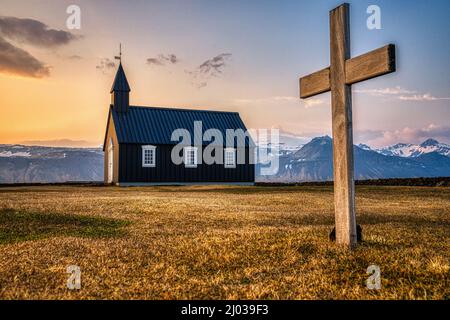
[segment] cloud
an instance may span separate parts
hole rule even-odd
[[[30,53],[16,45],[20,44],[26,44],[38,47],[53,47],[65,45],[81,37],[65,31],[52,29],[45,24],[37,20],[0,16],[0,72],[8,74],[13,74],[27,77],[42,78],[50,75],[50,67],[37,59]]]
[[[2,73],[18,75],[27,77],[40,78],[45,77],[50,75],[50,67],[45,65],[45,64],[34,57],[26,51],[11,44],[0,37],[0,72]]]
[[[299,98],[298,97],[290,96],[275,96],[271,98],[271,99],[275,101],[290,102],[298,102],[299,100]]]
[[[439,97],[431,96],[433,95],[426,93],[428,94],[415,95],[411,95],[407,96],[403,95],[400,96],[399,99],[405,101],[429,101],[446,100],[450,100],[450,97]]]
[[[403,88],[399,86],[395,86],[397,87],[389,88],[369,89],[365,89],[355,90],[355,92],[360,93],[364,93],[368,94],[372,96],[388,96],[404,94],[413,94],[417,92],[415,91],[411,91]]]
[[[233,102],[238,105],[253,106],[263,105],[262,104],[266,105],[270,104],[275,106],[282,104],[298,105],[303,104],[304,108],[308,109],[309,108],[325,104],[324,100],[321,99],[311,98],[302,101],[299,97],[293,96],[274,96],[272,97],[263,98],[243,99],[234,99]]]
[[[322,99],[312,98],[302,100],[298,97],[292,96],[276,96],[271,98],[274,101],[288,102],[293,103],[297,103],[301,102],[303,103],[305,108],[307,109],[316,106],[324,104],[324,102]]]
[[[174,65],[172,64],[177,64],[179,61],[178,57],[174,54],[170,54],[164,55],[165,54],[160,54],[156,57],[147,59],[147,64],[150,65],[154,65],[161,66],[169,64]]]
[[[412,143],[416,144],[420,143],[429,138],[434,138],[441,141],[446,142],[450,141],[450,126],[442,126],[433,124],[429,124],[429,125],[423,128],[414,128],[406,127],[401,129],[388,131],[379,131],[372,139],[367,141],[367,143],[376,147],[382,147],[399,143]]]
[[[101,72],[105,74],[110,70],[115,68],[116,66],[115,62],[108,58],[103,58],[99,61],[101,62],[96,66],[96,69],[100,70]]]
[[[392,97],[399,100],[406,101],[429,101],[446,100],[450,100],[450,97],[438,97],[434,96],[429,93],[422,94],[415,91],[405,89],[399,86],[393,88],[389,88],[369,89],[355,90],[355,92],[368,94],[372,96],[383,97]]]
[[[280,134],[284,138],[290,138],[300,140],[302,141],[302,144],[309,142],[311,139],[311,137],[315,137],[318,133],[310,133],[306,134],[293,131],[286,130],[283,125],[279,124],[275,124],[271,126],[271,129],[278,129]]]
[[[156,58],[148,58],[147,60],[147,64],[150,65],[159,65],[159,66],[163,65],[163,63],[160,59]]]
[[[13,17],[0,17],[0,34],[5,38],[25,43],[39,47],[52,47],[65,45],[75,40],[81,37],[66,31],[51,29],[45,24],[37,20],[31,19],[25,19]]]
[[[77,55],[72,55],[67,58],[70,60],[82,60],[83,58],[81,56]]]
[[[233,98],[232,103],[237,105],[240,106],[253,107],[257,107],[262,105],[273,104],[279,102],[286,102],[287,100],[274,99],[274,97],[270,97],[268,98],[240,98],[234,99]]]
[[[354,130],[354,135],[353,133],[354,139],[354,143],[357,144],[361,143],[365,144],[369,144],[370,141],[373,141],[382,137],[383,135],[383,131],[379,130],[372,130],[368,129],[370,130]]]
[[[325,102],[321,99],[310,98],[305,100],[304,99],[304,104],[306,109],[316,106],[325,104],[323,103]]]
[[[57,147],[61,147],[84,148],[90,148],[94,147],[99,148],[101,145],[101,143],[83,140],[60,139],[55,139],[57,140],[34,140],[22,141],[18,143],[22,145],[32,146],[36,146]]]
[[[186,71],[187,74],[191,75],[193,79],[192,84],[198,88],[202,88],[207,86],[209,80],[213,77],[217,77],[222,74],[224,69],[227,65],[232,56],[232,53],[223,53],[205,61],[201,64],[193,71]]]
[[[232,55],[231,53],[223,53],[221,54],[216,56],[204,62],[198,67],[197,71],[201,74],[211,77],[212,76],[218,76],[218,75],[223,73],[223,69]]]

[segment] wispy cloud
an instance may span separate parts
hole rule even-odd
[[[428,94],[414,95],[408,95],[410,96],[402,95],[399,98],[399,99],[405,101],[429,101],[446,100],[450,100],[450,97],[439,97],[431,96],[433,95],[426,93]]]
[[[325,102],[321,99],[310,98],[305,100],[304,101],[305,108],[310,108],[316,106],[323,105],[324,103]]]
[[[221,54],[216,56],[208,60],[207,60],[200,65],[197,70],[199,73],[209,77],[213,76],[214,77],[219,75],[223,73],[223,70],[232,55],[231,53],[223,53]]]
[[[271,125],[271,129],[278,129],[282,140],[286,140],[290,139],[291,140],[295,140],[297,145],[302,144],[308,143],[312,138],[318,135],[317,133],[306,133],[308,134],[287,130],[285,129],[283,125],[279,124]],[[286,142],[284,141],[279,141],[282,142]]]
[[[72,55],[67,57],[69,58],[67,59],[72,60],[82,60],[83,58],[79,55]]]
[[[365,89],[355,90],[355,92],[368,94],[372,96],[381,97],[389,97],[400,100],[405,101],[431,101],[446,100],[450,100],[450,97],[436,97],[429,93],[425,93],[423,94],[416,91],[406,89],[399,86],[395,86],[397,87],[389,88],[369,89]]]
[[[96,69],[100,70],[101,72],[105,74],[109,72],[108,71],[115,68],[116,66],[115,62],[108,58],[101,58],[101,59],[99,63],[96,67]]]
[[[58,139],[56,140],[29,140],[17,142],[22,145],[33,146],[58,147],[84,148],[91,148],[95,147],[99,148],[101,144],[97,142],[88,141],[84,140],[59,139]]]
[[[209,81],[212,77],[216,77],[220,76],[223,72],[228,63],[232,56],[232,53],[223,53],[205,61],[201,64],[193,71],[186,71],[187,74],[191,75],[193,80],[192,84],[198,88],[202,88],[207,86]]]
[[[305,109],[309,108],[325,104],[325,103],[322,99],[310,98],[302,101],[299,97],[293,96],[274,96],[272,97],[263,98],[243,99],[234,99],[233,102],[239,105],[256,106],[263,104],[268,105],[266,104],[278,105],[282,104],[287,105],[285,104],[298,105],[303,105]]]
[[[271,98],[268,98],[275,101],[288,102],[293,102],[297,103],[299,100],[299,98],[298,97],[290,96],[275,96]]]
[[[159,60],[161,59],[155,58],[148,58],[147,60],[147,64],[150,65],[158,65],[160,66],[164,64]]]
[[[65,45],[81,37],[66,31],[52,29],[40,21],[32,19],[26,19],[14,17],[0,17],[0,33],[4,38],[40,47],[52,47]]]
[[[22,49],[17,47],[0,37],[0,73],[11,74],[28,77],[39,78],[45,77],[50,75],[50,67],[45,65],[45,64],[34,57],[29,53]]]
[[[305,108],[309,108],[320,105],[324,104],[324,100],[316,98],[311,98],[303,100],[302,99],[301,101],[299,97],[291,96],[276,96],[269,99],[276,101],[282,102],[299,103],[299,102],[303,103],[303,104]]]
[[[434,138],[446,142],[450,141],[450,126],[442,126],[433,124],[429,124],[428,126],[421,128],[416,128],[406,127],[397,130],[383,131],[372,132],[372,138],[367,140],[367,143],[372,146],[378,147],[382,147],[402,142],[403,143],[420,143],[429,138]]]
[[[395,86],[397,87],[389,88],[368,89],[363,89],[355,90],[355,92],[368,94],[372,96],[390,96],[404,94],[413,94],[417,92],[415,91],[411,91],[406,89],[399,86]]]
[[[156,57],[148,58],[145,62],[149,65],[154,65],[158,66],[169,65],[177,64],[179,62],[179,58],[174,54],[160,54]]]

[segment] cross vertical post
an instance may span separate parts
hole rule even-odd
[[[357,243],[354,195],[354,172],[353,149],[352,122],[352,106],[351,87],[345,83],[345,66],[346,60],[350,59],[350,41],[349,18],[349,7],[347,3],[330,12],[330,41],[331,55],[330,78],[332,109],[333,162],[335,212],[336,234],[336,242],[347,246],[354,247]]]

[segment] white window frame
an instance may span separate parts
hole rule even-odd
[[[236,149],[234,148],[225,148],[224,151],[224,167],[227,168],[236,168]],[[232,153],[233,157],[233,162],[231,165],[228,161],[227,163],[227,154],[229,154]]]
[[[143,145],[142,148],[142,167],[156,167],[156,146],[148,145]],[[151,151],[153,155],[152,162],[147,164],[145,156],[146,151]]]
[[[184,163],[186,168],[196,168],[198,163],[197,154],[198,148],[196,147],[187,146],[189,147],[184,147],[183,153]],[[188,156],[190,152],[194,152],[194,163],[189,163],[188,158]]]

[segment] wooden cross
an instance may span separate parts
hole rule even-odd
[[[349,14],[349,4],[345,3],[330,12],[330,67],[311,74],[300,79],[300,98],[305,99],[331,90],[332,112],[333,157],[335,217],[336,231],[336,242],[354,249],[357,243],[357,237],[355,207],[354,174],[352,116],[352,108],[351,85],[369,79],[390,73],[395,71],[395,46],[391,44],[354,58],[350,58],[350,37]]]

